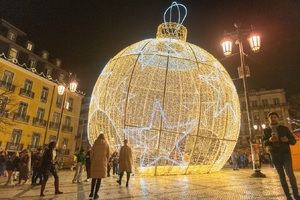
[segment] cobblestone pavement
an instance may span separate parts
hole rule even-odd
[[[168,200],[206,199],[234,200],[245,199],[261,200],[285,199],[278,179],[274,169],[264,168],[263,171],[268,177],[263,179],[249,178],[252,170],[246,169],[237,171],[233,171],[229,169],[224,169],[218,173],[199,175],[152,177],[140,177],[136,176],[132,177],[129,188],[124,187],[125,181],[120,188],[116,182],[116,177],[110,177],[103,180],[99,194],[101,199],[121,200],[134,199],[149,200],[164,199]],[[90,187],[90,183],[85,182],[77,184],[72,184],[71,181],[74,172],[70,171],[59,171],[61,190],[65,193],[62,195],[53,195],[54,191],[53,186],[53,177],[49,178],[48,185],[47,185],[44,198],[39,198],[39,186],[32,187],[29,183],[21,186],[4,186],[5,179],[0,177],[0,199],[27,199],[32,200],[37,199],[78,200],[84,200],[88,198]],[[295,172],[299,183],[300,183],[300,172]]]

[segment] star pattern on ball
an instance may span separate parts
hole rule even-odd
[[[168,121],[166,114],[163,109],[160,101],[155,99],[153,106],[152,112],[147,126],[143,127],[127,127],[123,129],[125,135],[128,139],[136,144],[134,148],[138,149],[142,148],[142,152],[140,162],[140,166],[143,167],[155,165],[162,159],[167,160],[174,164],[179,165],[188,165],[184,159],[184,154],[180,147],[181,144],[191,131],[197,127],[197,120],[195,119],[189,121],[174,125]],[[149,131],[153,130],[154,122],[158,116],[162,118],[162,122],[166,130],[180,128],[185,127],[185,131],[182,132],[182,134],[172,145],[173,148],[168,149],[164,148],[159,149],[159,152],[149,163],[145,162],[146,157],[150,151],[153,147],[153,144],[157,143],[156,144],[155,148],[157,148],[159,136],[161,133],[161,131],[156,133],[153,135],[149,134]],[[171,158],[171,153],[174,153],[178,155],[178,159]]]

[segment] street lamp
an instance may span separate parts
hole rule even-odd
[[[252,33],[248,39],[249,43],[250,46],[253,52],[258,52],[260,49],[260,42],[261,44],[260,36],[256,33]]]
[[[58,95],[63,95],[65,91],[65,86],[63,84],[59,84],[58,87],[57,92],[58,90]]]
[[[57,144],[59,144],[59,139],[61,128],[62,121],[65,105],[67,93],[66,86],[65,88],[64,84],[59,84],[58,89],[57,91],[59,96],[63,95],[63,105],[62,105],[60,117],[58,129],[56,139],[57,137]],[[77,86],[78,86],[78,82],[75,80],[74,80],[69,83],[69,89],[71,93],[76,92]]]
[[[223,51],[224,55],[226,56],[230,56],[232,52],[232,42],[230,38],[224,38],[221,43],[221,44]]]
[[[250,138],[250,146],[252,157],[253,159],[254,157],[254,152],[252,144],[252,127],[251,125],[250,114],[249,97],[247,89],[247,84],[246,77],[250,75],[246,72],[245,57],[243,46],[244,35],[249,35],[248,39],[251,49],[253,52],[257,52],[260,48],[261,43],[260,36],[252,31],[251,29],[241,29],[239,25],[235,23],[234,25],[235,29],[235,31],[226,34],[226,37],[222,40],[221,44],[223,52],[225,56],[230,56],[232,52],[232,42],[230,41],[234,40],[235,44],[239,46],[239,51],[241,67],[242,75],[241,77],[243,81],[244,92],[246,108],[247,118],[248,127]],[[253,167],[254,173],[250,176],[253,177],[266,177],[255,164],[253,161]]]

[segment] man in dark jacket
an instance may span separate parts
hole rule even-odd
[[[297,183],[293,170],[292,165],[292,161],[290,149],[289,145],[294,145],[296,142],[295,138],[288,128],[288,127],[278,124],[279,119],[279,115],[275,112],[271,112],[268,116],[269,121],[271,125],[265,129],[263,139],[264,145],[268,148],[271,154],[272,160],[279,176],[282,187],[286,196],[288,200],[293,200],[290,194],[288,185],[286,179],[285,172],[289,178],[290,183],[293,191],[293,195],[296,200],[300,200],[300,197],[298,192]]]
[[[37,184],[36,182],[38,178],[39,180],[39,186],[42,182],[42,176],[41,169],[42,153],[42,149],[40,148],[38,148],[37,152],[33,153],[31,160],[32,166],[32,185],[36,185]]]
[[[53,152],[56,146],[56,142],[50,142],[48,146],[49,147],[45,149],[42,159],[41,168],[43,177],[42,180],[41,190],[40,195],[41,197],[44,196],[44,192],[47,181],[50,173],[52,174],[54,178],[55,194],[61,194],[64,192],[59,191],[59,179],[56,171],[55,164],[55,160],[53,154]]]

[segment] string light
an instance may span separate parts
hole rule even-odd
[[[133,149],[135,167],[140,174],[155,175],[183,174],[212,172],[221,169],[231,155],[237,141],[240,127],[240,109],[238,95],[230,77],[222,65],[209,53],[197,46],[185,41],[187,34],[186,28],[182,25],[183,19],[176,22],[165,22],[158,27],[157,37],[153,39],[147,39],[134,44],[124,49],[109,61],[100,75],[94,87],[89,110],[88,137],[92,145],[100,133],[104,132],[111,147],[115,150],[119,149],[126,137]],[[182,4],[172,3],[172,7],[177,6],[179,11]],[[185,18],[186,14],[177,14]]]

